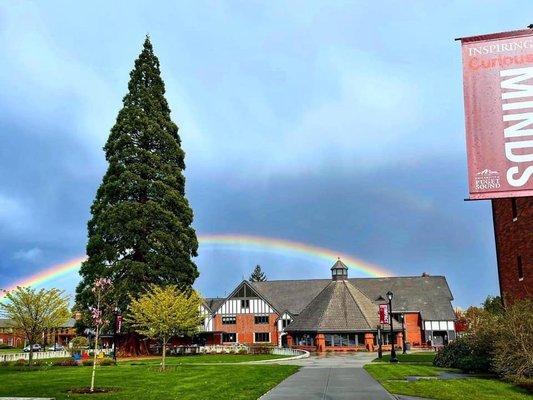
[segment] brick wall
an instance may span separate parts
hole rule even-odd
[[[406,342],[410,342],[414,346],[420,346],[422,343],[422,325],[421,318],[419,313],[405,313],[405,320]]]
[[[493,199],[492,203],[499,276],[501,294],[506,304],[517,298],[533,298],[533,197],[515,198],[515,208],[512,199]],[[523,279],[519,278],[519,256],[521,261]]]
[[[221,331],[229,333],[237,333],[237,342],[245,344],[250,344],[254,343],[254,332],[270,332],[270,343],[277,344],[278,340],[278,333],[276,324],[277,314],[271,313],[273,314],[269,314],[269,324],[255,324],[254,314],[236,314],[236,324],[222,324],[222,315],[217,314],[214,319],[214,331]]]

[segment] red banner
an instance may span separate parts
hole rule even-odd
[[[389,324],[389,316],[388,305],[386,304],[380,304],[379,307],[379,318],[380,324]]]
[[[506,197],[533,196],[533,30],[524,30],[465,38],[461,38],[463,63],[464,95],[466,126],[469,184],[470,199],[484,199]]]

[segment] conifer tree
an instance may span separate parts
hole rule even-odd
[[[261,268],[260,265],[256,265],[256,266],[253,271],[249,278],[249,281],[252,282],[262,282],[267,280],[267,278],[265,274],[263,273]]]
[[[177,126],[171,119],[169,106],[166,100],[164,83],[160,75],[160,65],[148,36],[130,74],[128,91],[104,149],[109,166],[94,200],[88,225],[87,261],[83,263],[80,272],[82,279],[76,290],[77,307],[81,310],[87,310],[94,302],[91,286],[98,278],[109,278],[113,283],[112,299],[120,309],[125,310],[130,302],[130,295],[135,297],[151,285],[174,285],[183,289],[190,288],[198,275],[197,267],[191,259],[197,255],[198,242],[195,231],[192,227],[193,213],[185,196],[184,157]]]

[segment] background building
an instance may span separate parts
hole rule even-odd
[[[393,304],[396,344],[402,346],[402,325],[400,321],[404,317],[406,340],[413,346],[442,345],[455,338],[455,317],[451,303],[453,297],[444,276],[424,276],[414,277],[358,278],[348,278],[348,268],[339,260],[331,267],[331,279],[287,280],[256,282],[242,281],[227,298],[206,299],[204,305],[207,312],[202,336],[206,343],[220,343],[267,344],[300,347],[321,351],[332,350],[346,351],[367,349],[372,350],[377,346],[377,336],[379,324],[378,315],[379,304],[386,303],[386,292],[394,292]],[[388,325],[383,327],[384,344],[388,345],[392,341]]]
[[[492,203],[499,279],[501,296],[505,304],[521,298],[533,298],[533,197],[518,197],[514,198],[493,199]]]

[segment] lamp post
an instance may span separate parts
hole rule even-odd
[[[401,315],[402,329],[402,354],[406,354],[406,341],[405,322],[405,314],[402,313]]]
[[[393,363],[397,363],[398,361],[397,356],[396,358],[395,343],[395,337],[393,332],[393,328],[392,307],[392,303],[393,293],[389,290],[386,295],[389,301],[389,318],[390,328],[391,342],[392,340],[391,347],[391,353],[390,362]]]
[[[116,337],[118,326],[118,318],[120,311],[119,307],[115,307],[114,310],[114,320],[113,339],[113,358],[114,362],[116,362],[117,356],[117,348]]]
[[[378,358],[382,359],[382,333],[381,324],[377,326],[378,351]]]

